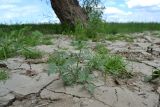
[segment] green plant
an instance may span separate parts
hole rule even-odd
[[[107,56],[106,59],[104,66],[105,68],[105,74],[108,73],[114,76],[122,78],[130,77],[132,75],[128,72],[127,71],[125,67],[126,65],[122,57],[115,55],[109,55],[111,56]]]
[[[24,49],[22,48],[26,48],[31,46],[35,46],[41,44],[49,44],[51,41],[48,39],[46,40],[42,33],[41,33],[38,31],[34,31],[30,33],[27,32],[32,28],[28,27],[25,27],[19,30],[13,30],[9,32],[4,32],[1,28],[0,31],[0,59],[4,59],[15,56],[17,55],[19,51],[23,51]]]
[[[160,78],[160,69],[158,69],[152,72],[152,79],[159,78]]]
[[[54,53],[53,53],[50,57],[48,61],[49,63],[53,63],[58,67],[63,66],[66,62],[67,58],[68,60],[69,55],[66,53],[62,51],[58,51]]]
[[[84,10],[87,14],[87,15],[91,21],[93,18],[97,18],[101,19],[103,12],[104,7],[102,7],[101,0],[82,0],[83,2],[82,1],[82,6]]]
[[[105,24],[102,20],[98,19],[91,19],[93,20],[89,20],[87,26],[83,26],[81,23],[77,23],[76,27],[75,25],[74,33],[73,34],[77,37],[74,37],[78,40],[85,40],[92,39],[93,41],[97,41],[104,37],[105,33]]]
[[[145,82],[152,82],[152,80],[154,80],[158,78],[160,78],[160,69],[157,69],[153,71],[151,76],[146,76],[144,79]]]
[[[123,33],[121,34],[128,33],[140,32],[147,31],[159,31],[160,29],[160,23],[138,23],[134,22],[128,23],[108,23],[104,22],[104,26],[103,29],[106,29],[102,32],[100,33],[110,34]],[[40,31],[41,32],[45,35],[52,34],[61,34],[65,31],[63,30],[66,29],[67,35],[72,34],[69,29],[65,26],[64,28],[63,25],[59,24],[54,24],[48,23],[50,24],[18,24],[10,25],[0,24],[0,29],[2,29],[4,33],[10,34],[10,31],[19,30],[20,30],[25,27],[29,27],[32,29],[27,30],[26,34],[27,32],[29,35],[31,31],[32,32],[36,30]],[[95,28],[94,30],[96,30]]]
[[[5,80],[8,78],[8,74],[5,70],[1,70],[0,68],[0,81]]]
[[[87,65],[90,69],[91,70],[96,69],[97,70],[104,71],[104,66],[105,60],[103,55],[99,54],[94,54],[96,55],[93,55],[91,59],[88,61]]]
[[[108,54],[109,50],[105,47],[106,46],[102,44],[98,44],[94,47],[96,48],[94,49],[97,53],[102,54]]]
[[[54,38],[52,37],[48,37],[50,36],[46,37],[48,36],[44,37],[41,43],[47,45],[52,45],[54,43],[50,40]]]
[[[4,44],[0,46],[0,60],[5,59],[12,56],[17,55],[15,54],[16,52],[16,48],[12,45],[8,46],[7,44]]]
[[[113,34],[115,35],[111,34],[107,34],[109,35],[106,35],[106,39],[112,41],[121,40],[122,41],[133,42],[134,37],[130,36],[132,35],[124,34]]]
[[[101,48],[100,51],[99,51],[93,55],[92,59],[88,61],[88,65],[90,68],[91,69],[96,69],[103,72],[104,73],[104,77],[106,77],[107,74],[112,75],[116,77],[123,78],[130,77],[131,75],[131,73],[127,72],[126,68],[125,67],[126,65],[122,57],[115,55],[111,55],[108,53],[102,51],[101,53]]]
[[[27,59],[33,59],[42,58],[42,52],[40,52],[40,51],[27,48],[23,48],[19,53],[21,53],[19,54],[23,56]]]
[[[101,44],[97,44],[94,49],[95,53],[96,54],[93,54],[91,58],[88,62],[88,67],[89,65],[90,69],[96,69],[102,71],[104,71],[104,64],[106,61],[106,55],[107,57],[109,53],[107,52],[109,52],[107,48],[106,49],[105,45]]]
[[[86,41],[78,40],[76,41],[72,41],[71,44],[72,46],[76,46],[77,51],[78,50],[82,50],[81,49],[86,47],[87,44]]]
[[[81,61],[81,57],[82,51],[77,54],[68,54],[64,52],[57,52],[52,55],[49,60],[49,74],[55,72],[61,73],[60,74],[60,76],[64,82],[64,85],[69,85],[80,84],[85,85],[86,89],[88,89],[89,93],[90,91],[91,93],[93,86],[92,82],[91,84],[92,78],[90,74],[90,71],[87,66],[82,66]]]
[[[87,40],[88,37],[86,35],[86,30],[84,26],[80,23],[77,23],[74,29],[73,35],[75,35],[75,39],[78,40]]]

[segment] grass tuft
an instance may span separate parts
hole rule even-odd
[[[0,68],[0,81],[6,80],[8,78],[8,74],[5,70],[1,70]]]
[[[106,34],[106,39],[110,41],[114,41],[118,40],[122,41],[133,42],[134,37],[130,36],[132,35],[126,34],[118,34],[112,35],[114,34],[108,34],[107,36]]]
[[[42,58],[42,54],[43,56],[42,52],[41,52],[37,50],[30,49],[26,48],[24,48],[18,53],[21,53],[19,54],[23,56],[27,59],[33,59]]]
[[[0,29],[0,60],[2,60],[8,58],[13,57],[17,55],[19,51],[24,51],[24,48],[29,48],[27,47],[35,46],[41,44],[51,44],[51,43],[50,39],[43,39],[45,38],[41,32],[37,31],[38,30],[28,33],[27,32],[32,28],[28,27],[25,27],[19,30],[14,30],[9,32],[9,34],[7,31],[7,33],[2,30],[4,29]],[[32,59],[32,55],[34,59],[35,56],[40,57],[40,55],[41,53],[38,54],[37,52],[30,52],[32,53],[27,52],[23,52],[23,54],[27,57],[31,57]],[[29,54],[28,56],[26,55]]]
[[[106,45],[101,44],[97,44],[94,50],[98,53],[101,54],[108,54],[109,50],[104,46]]]
[[[91,69],[95,69],[103,72],[105,77],[107,76],[105,75],[109,75],[107,74],[114,76],[114,77],[125,78],[131,77],[131,73],[127,72],[126,68],[126,64],[121,56],[113,55],[110,54],[105,46],[101,44],[100,45],[98,44],[97,46],[95,55],[93,55],[92,59],[88,61],[88,65],[90,68]]]

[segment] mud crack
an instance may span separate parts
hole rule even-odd
[[[59,92],[52,90],[48,89],[46,90],[50,91],[54,93],[58,93],[62,94],[69,95],[73,97],[80,98],[92,98],[90,97],[84,97],[72,94],[64,92]]]
[[[47,84],[43,87],[36,93],[31,93],[27,95],[21,97],[21,95],[19,95],[15,92],[11,90],[10,89],[11,92],[10,93],[14,94],[16,96],[14,100],[10,101],[8,105],[6,106],[11,106],[14,102],[18,100],[21,101],[24,99],[26,99],[30,96],[35,95],[36,97],[40,97],[40,93],[45,89],[47,89],[45,88],[54,82],[60,79],[58,78],[60,77],[56,78]],[[40,107],[42,106],[37,106]]]
[[[112,107],[112,106],[98,99],[94,96],[89,97],[85,97],[72,94],[64,92],[58,92],[53,90],[47,89],[47,90],[55,93],[59,93],[72,96],[73,97],[80,98],[78,99],[83,98],[85,98],[92,99],[92,98],[97,101],[101,103],[110,107]]]
[[[115,93],[117,101],[118,103],[118,94],[116,89],[115,88]]]

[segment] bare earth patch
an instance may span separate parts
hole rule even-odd
[[[94,83],[96,87],[92,96],[82,85],[64,86],[63,81],[59,78],[59,74],[54,74],[48,75],[48,66],[47,62],[48,60],[48,56],[58,49],[69,52],[77,52],[76,48],[71,45],[72,39],[65,37],[61,37],[54,40],[54,45],[42,45],[33,47],[41,51],[46,52],[46,55],[41,59],[30,60],[19,57],[14,58],[10,58],[2,61],[0,63],[0,68],[4,68],[8,69],[9,75],[9,79],[3,82],[0,82],[0,107],[160,107],[160,84],[153,84],[144,82],[144,77],[151,75],[153,70],[160,68],[160,50],[159,39],[152,35],[134,34],[134,36],[137,36],[133,43],[118,41],[112,42],[106,41],[102,43],[109,49],[111,54],[117,54],[123,56],[126,62],[128,63],[127,66],[128,71],[130,71],[135,75],[129,79],[114,79],[110,76],[105,80],[107,81],[105,84],[103,76],[97,71],[92,71],[95,78]],[[89,48],[93,49],[96,43],[89,41],[87,43]],[[152,51],[147,50],[149,46],[152,46]],[[6,65],[2,67],[1,65]]]

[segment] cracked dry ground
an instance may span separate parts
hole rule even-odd
[[[108,77],[105,84],[101,73],[97,71],[93,71],[93,75],[95,76],[94,83],[97,86],[94,91],[93,95],[89,94],[82,85],[75,85],[71,87],[67,87],[63,85],[63,81],[59,78],[57,74],[48,75],[47,70],[48,70],[48,66],[46,62],[48,58],[47,55],[53,53],[57,49],[64,49],[69,52],[77,52],[74,46],[71,46],[71,39],[65,36],[59,36],[59,38],[53,38],[53,45],[44,45],[33,47],[40,50],[46,52],[46,54],[43,59],[29,60],[25,60],[24,58],[18,57],[10,58],[6,60],[0,62],[0,64],[6,64],[9,74],[10,78],[4,82],[0,82],[0,107],[160,107],[160,80],[157,80],[155,84],[147,83],[143,81],[145,76],[151,75],[153,70],[160,67],[160,38],[157,37],[150,32],[146,32],[144,33],[136,33],[131,35],[136,37],[133,43],[122,41],[117,41],[113,42],[107,41],[103,41],[103,44],[109,49],[111,53],[116,54],[122,55],[126,58],[127,66],[128,71],[134,72],[134,76],[131,78],[122,80],[118,79],[116,80],[111,77]],[[96,44],[96,42],[87,41],[87,46],[92,49]],[[147,52],[147,47],[151,45],[153,43],[153,52],[151,53]]]

